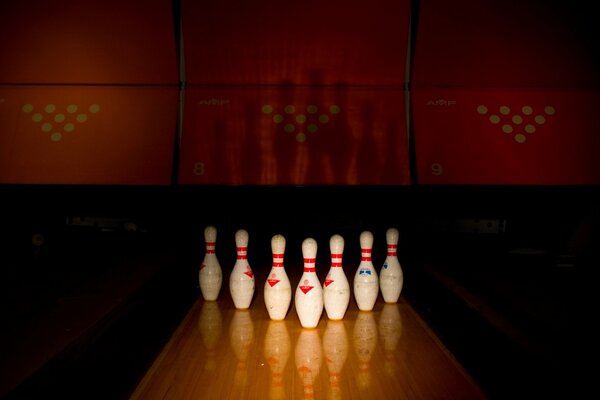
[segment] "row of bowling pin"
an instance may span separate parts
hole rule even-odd
[[[342,319],[348,307],[350,298],[350,286],[342,267],[342,258],[344,247],[344,238],[336,233],[330,240],[331,265],[325,281],[321,284],[316,273],[317,241],[312,238],[306,238],[302,244],[304,270],[295,292],[295,305],[302,327],[316,327],[324,309],[329,319],[336,320]],[[373,234],[369,231],[363,231],[360,236],[361,260],[354,277],[354,296],[360,311],[369,311],[373,308],[380,289],[385,303],[394,303],[398,301],[403,285],[403,274],[397,255],[398,229],[390,228],[386,231],[387,255],[379,275],[374,267],[371,257],[373,242]],[[290,281],[285,270],[283,261],[286,243],[284,235],[277,234],[272,237],[271,243],[273,259],[272,267],[264,286],[264,300],[271,320],[284,320],[290,306],[292,294]],[[229,280],[230,292],[236,309],[246,309],[250,306],[255,290],[255,278],[247,259],[248,232],[240,228],[235,235],[237,258]],[[206,254],[200,268],[199,277],[200,286],[204,299],[210,301],[216,300],[222,284],[222,271],[215,253],[216,229],[213,225],[205,228]]]

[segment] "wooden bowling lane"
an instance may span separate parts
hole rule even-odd
[[[342,321],[328,320],[324,311],[316,329],[301,328],[293,302],[284,321],[270,321],[262,295],[262,281],[257,279],[255,297],[248,310],[236,310],[225,283],[217,301],[204,301],[201,295],[131,394],[131,399],[353,399],[467,400],[487,398],[484,394],[402,296],[397,304],[384,304],[380,295],[372,312],[359,311],[353,298]]]

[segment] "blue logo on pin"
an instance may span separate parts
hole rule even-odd
[[[371,275],[371,271],[368,269],[363,269],[359,271],[359,275]]]
[[[383,268],[386,269],[388,268],[388,265],[386,261],[383,265]]]

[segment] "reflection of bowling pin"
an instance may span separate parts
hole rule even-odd
[[[314,387],[315,380],[320,370],[320,366],[322,362],[322,353],[321,342],[319,337],[318,330],[302,330],[297,341],[295,351],[295,362],[296,368],[301,378],[303,386],[304,399],[316,399]]]
[[[395,369],[396,371],[395,360],[396,355],[395,353],[398,343],[402,335],[402,322],[401,315],[399,311],[399,305],[394,303],[385,303],[382,310],[379,321],[379,332],[382,343],[382,347],[384,352],[384,372],[389,376],[395,376]]]
[[[323,290],[316,272],[316,265],[317,243],[315,239],[311,238],[306,238],[302,244],[302,248],[304,267],[303,273],[296,289],[295,296],[295,306],[301,325],[306,328],[314,328],[318,325],[323,309]]]
[[[397,246],[399,234],[398,230],[395,228],[390,228],[386,231],[387,251],[387,255],[384,263],[380,271],[379,279],[381,292],[385,303],[396,303],[398,300],[402,290],[403,284],[403,272],[397,256]]]
[[[222,329],[222,317],[218,302],[208,301],[202,304],[198,322],[198,328],[203,340],[204,345],[206,349],[206,359],[205,370],[214,371],[216,367],[216,363],[215,356],[217,344],[221,335]]]
[[[284,256],[286,241],[283,235],[278,234],[273,236],[271,241],[272,253],[272,267],[268,277],[264,285],[264,301],[271,320],[283,320],[287,314],[291,300],[291,285],[284,266]]]
[[[216,300],[220,291],[222,284],[222,269],[216,256],[215,250],[216,246],[216,239],[217,231],[214,226],[207,226],[204,231],[205,245],[205,253],[199,272],[199,284],[204,300],[208,301],[212,301]]]
[[[235,310],[235,312],[230,323],[230,343],[238,362],[236,368],[234,375],[234,383],[238,386],[245,386],[247,383],[248,373],[247,362],[247,358],[254,339],[254,327],[249,310]]]
[[[235,234],[236,249],[237,253],[237,258],[230,276],[229,282],[231,295],[236,308],[241,310],[248,309],[253,298],[255,287],[255,280],[254,275],[247,258],[247,249],[249,237],[248,232],[243,229],[239,229]]]
[[[269,393],[269,399],[274,400],[285,399],[286,397],[284,382],[284,371],[289,357],[291,344],[289,335],[285,321],[270,320],[266,331],[264,345],[264,355],[269,365],[271,373],[271,377]]]
[[[377,328],[373,313],[365,313],[359,312],[355,322],[353,334],[354,347],[357,358],[358,358],[359,370],[357,377],[357,381],[359,388],[364,389],[370,385],[371,376],[370,375],[370,362],[376,347],[377,341]]]
[[[369,231],[364,231],[360,234],[361,260],[354,277],[354,294],[358,307],[362,311],[372,311],[379,292],[379,287],[378,276],[373,264],[371,256],[373,243],[373,234]]]
[[[330,394],[328,397],[332,399],[341,399],[341,393],[340,384],[341,374],[343,367],[348,355],[348,340],[346,330],[343,321],[335,320],[328,320],[323,336],[323,346],[326,364],[329,372]]]
[[[341,320],[345,314],[349,303],[350,295],[350,290],[349,283],[343,269],[342,261],[344,246],[344,240],[342,236],[335,234],[330,239],[331,266],[324,282],[323,291],[324,306],[329,319],[334,320]]]

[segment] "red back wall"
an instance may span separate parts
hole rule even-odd
[[[580,2],[510,1],[473,0],[450,2],[439,0],[422,0],[420,8],[412,74],[412,109],[418,182],[426,184],[600,184],[600,170],[593,159],[600,148],[600,113],[596,112],[600,106],[598,46],[593,39],[594,23],[586,6]]]
[[[246,3],[230,0],[209,3],[186,0],[182,3],[182,29],[185,46],[185,71],[186,81],[179,179],[183,184],[405,184],[410,183],[404,89],[408,39],[409,1],[377,0],[369,3],[337,0],[325,2],[309,0],[301,3],[261,0]]]
[[[167,184],[171,182],[173,149],[176,132],[179,89],[177,54],[171,0],[151,0],[84,2],[73,0],[26,0],[0,3],[0,167],[0,183],[120,184]]]

